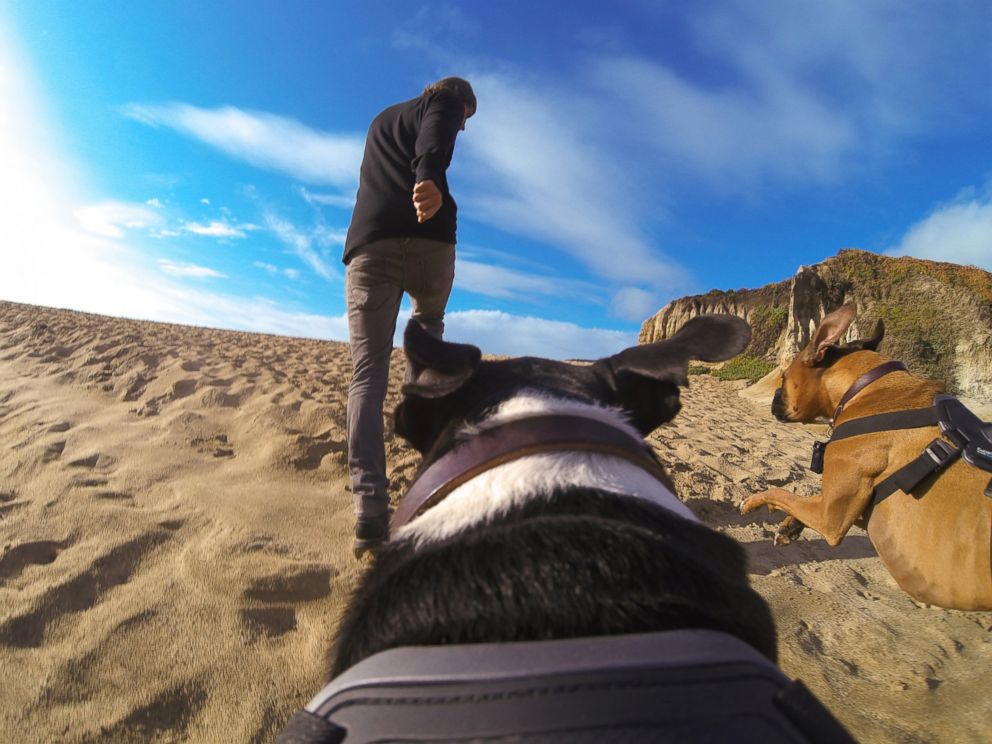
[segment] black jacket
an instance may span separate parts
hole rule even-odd
[[[347,236],[343,258],[345,264],[355,249],[371,242],[387,238],[406,237],[427,238],[449,243],[456,243],[456,205],[448,189],[446,170],[451,161],[456,137],[464,120],[464,106],[451,92],[442,91],[391,106],[375,117],[368,131],[355,207]],[[443,203],[438,212],[424,223],[418,223],[412,200],[412,192],[415,182],[432,179],[442,193]]]

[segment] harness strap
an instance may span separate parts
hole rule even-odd
[[[404,496],[392,518],[391,527],[395,530],[440,501],[457,488],[477,476],[500,465],[536,454],[565,451],[582,451],[602,453],[622,458],[642,468],[667,486],[671,481],[644,442],[609,424],[583,416],[558,414],[518,419],[496,426],[460,443],[435,461],[419,474]]]
[[[908,494],[925,478],[933,473],[940,472],[961,455],[962,448],[954,447],[938,436],[925,448],[922,454],[876,485],[873,491],[873,503],[876,505],[896,491],[900,490]]]
[[[899,371],[908,371],[904,364],[899,361],[891,361],[882,364],[870,370],[859,377],[844,394],[834,412],[831,422],[835,421],[840,415],[845,405],[859,392],[882,377],[892,372]]]
[[[938,425],[941,418],[941,412],[936,406],[926,408],[906,410],[883,413],[851,420],[837,426],[831,435],[830,442],[864,434],[882,431],[918,428]]]
[[[949,428],[944,431],[953,444],[938,436],[924,450],[918,457],[911,461],[876,485],[872,493],[873,504],[877,504],[898,490],[908,493],[924,479],[936,472],[940,472],[960,456],[967,441],[956,429]],[[823,458],[826,447],[833,442],[860,435],[877,432],[938,426],[944,418],[941,407],[937,405],[928,408],[889,412],[847,421],[836,428],[827,442],[814,443],[814,453],[811,471],[822,473]]]

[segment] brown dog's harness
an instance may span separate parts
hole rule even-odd
[[[531,455],[565,451],[580,451],[606,454],[622,458],[645,470],[672,490],[674,489],[669,478],[644,442],[606,423],[583,416],[555,414],[518,419],[495,426],[459,443],[419,474],[404,496],[392,519],[391,528],[395,530],[439,502],[461,485],[493,468]]]
[[[992,424],[984,423],[954,396],[938,394],[932,407],[882,413],[845,422],[834,429],[829,440],[814,443],[810,470],[822,474],[824,456],[827,445],[840,440],[869,433],[938,426],[942,434],[929,443],[920,455],[876,485],[873,491],[873,503],[877,504],[897,490],[908,493],[929,475],[941,473],[960,456],[973,467],[992,472]],[[833,420],[837,419],[847,402],[863,389],[890,372],[907,369],[899,362],[888,362],[859,377],[842,398],[834,414]],[[985,495],[992,497],[992,479],[985,490]]]

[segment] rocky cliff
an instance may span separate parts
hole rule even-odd
[[[756,289],[720,291],[677,299],[643,323],[639,341],[646,343],[670,337],[690,318],[707,313],[732,313],[751,323],[754,337],[744,354],[784,366],[806,345],[819,319],[845,302],[854,301],[859,312],[847,338],[869,336],[879,318],[885,322],[886,334],[880,352],[901,360],[915,373],[945,381],[950,391],[971,398],[992,402],[992,274],[973,267],[901,257],[888,257],[849,248],[817,265],[801,267],[793,278]]]

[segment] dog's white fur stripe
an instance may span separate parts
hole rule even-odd
[[[478,476],[451,492],[444,500],[393,534],[396,540],[411,539],[420,544],[448,538],[470,527],[487,521],[533,499],[548,499],[552,493],[568,487],[583,487],[599,489],[624,497],[639,498],[663,507],[683,518],[698,521],[693,513],[664,485],[640,467],[620,457],[600,453],[567,451],[529,456],[494,468]],[[484,421],[459,432],[458,439],[465,438],[511,420],[553,413],[579,415],[600,420],[626,432],[639,442],[640,435],[617,410],[529,393],[506,402]]]

